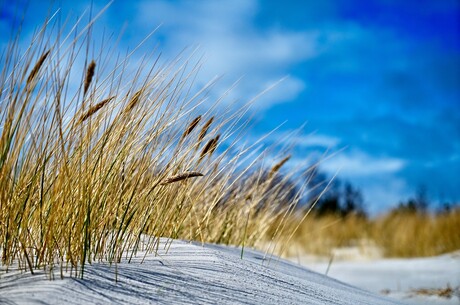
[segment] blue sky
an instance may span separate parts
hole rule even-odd
[[[285,122],[266,142],[282,141],[289,132],[306,123],[303,134],[298,137],[292,164],[303,161],[311,152],[346,149],[322,164],[322,169],[332,175],[339,169],[339,177],[350,181],[362,190],[368,211],[376,213],[394,205],[412,195],[422,183],[433,200],[460,201],[460,134],[460,3],[456,0],[430,1],[363,0],[337,1],[270,1],[244,0],[222,1],[173,1],[138,0],[134,1],[115,1],[99,20],[97,29],[115,33],[124,30],[120,48],[132,48],[161,23],[160,28],[144,48],[150,49],[157,45],[167,58],[172,58],[186,47],[199,49],[196,53],[203,56],[203,66],[197,81],[203,83],[216,76],[224,76],[215,89],[217,95],[242,77],[240,83],[232,92],[232,97],[246,101],[282,78],[287,77],[272,90],[258,100],[254,106],[257,122],[249,136],[256,138]],[[25,30],[30,31],[40,24],[49,9],[45,1],[31,0]],[[11,1],[0,1],[1,13],[0,25],[1,43],[5,42],[10,30],[14,8]],[[62,7],[62,15],[80,16],[89,5],[90,1],[69,2],[55,2],[52,8]],[[101,9],[107,1],[94,1],[94,11]],[[15,1],[21,8],[27,2]]]

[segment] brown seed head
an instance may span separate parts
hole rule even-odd
[[[116,97],[114,96],[107,98],[93,106],[85,113],[79,118],[78,122],[79,124],[86,120],[91,116],[94,114],[107,104],[113,99]]]
[[[132,97],[130,101],[125,109],[126,113],[127,112],[131,110],[137,105],[140,100],[141,95],[143,91],[142,89],[138,91],[132,96]]]
[[[88,65],[85,79],[84,86],[84,94],[85,96],[91,83],[94,75],[96,63],[93,59],[89,65]]]
[[[181,138],[182,141],[186,136],[187,136],[193,131],[200,121],[201,119],[201,115],[200,115],[194,119],[188,126],[186,130],[184,132]]]
[[[214,139],[214,141],[213,141],[211,146],[209,150],[209,155],[212,155],[216,149],[217,147],[218,142],[220,137],[220,135],[217,135]]]
[[[160,185],[164,185],[187,179],[189,178],[201,176],[205,176],[204,175],[198,172],[190,171],[191,172],[186,172],[166,178],[163,182],[160,183]]]
[[[220,135],[217,135],[216,137],[208,141],[208,142],[203,149],[200,155],[200,157],[199,161],[201,161],[207,154],[212,155],[215,150],[217,146],[218,141],[220,137]]]
[[[205,136],[212,123],[214,119],[214,117],[211,117],[205,124],[201,130],[198,139],[199,143],[201,143],[201,142]]]
[[[26,86],[28,86],[28,88],[37,75],[44,62],[48,56],[50,52],[50,50],[48,50],[42,55],[36,63],[29,75],[27,79]]]
[[[272,168],[269,174],[268,179],[271,179],[279,170],[291,157],[292,156],[288,155],[272,167]]]

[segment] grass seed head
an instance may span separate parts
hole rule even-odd
[[[79,118],[78,122],[79,124],[85,121],[86,120],[101,109],[103,107],[107,104],[113,99],[116,97],[114,96],[107,98],[93,106],[85,113]]]
[[[215,151],[217,147],[218,142],[220,137],[220,135],[217,135],[213,140],[209,150],[209,155],[212,155]]]
[[[50,50],[48,50],[41,56],[34,66],[27,79],[26,86],[31,89],[31,85],[33,81],[36,77],[37,76],[40,69],[44,63],[46,59],[50,53]]]
[[[165,185],[176,182],[194,177],[204,176],[202,173],[191,171],[187,172],[186,172],[176,175],[166,178],[162,183],[161,181],[160,185]]]
[[[291,157],[292,156],[288,155],[273,166],[269,174],[268,179],[274,178],[273,177],[279,170]]]
[[[139,103],[141,95],[142,95],[143,90],[142,89],[138,91],[132,96],[132,97],[130,101],[126,107],[125,110],[125,112],[129,112],[130,111]]]
[[[84,94],[85,96],[87,92],[92,81],[94,75],[96,63],[93,59],[90,64],[88,66],[85,79],[84,86]]]
[[[200,121],[201,119],[201,115],[200,115],[194,119],[188,126],[186,130],[184,132],[181,138],[181,140],[185,139],[196,127]]]
[[[200,144],[201,142],[205,136],[212,123],[214,119],[214,117],[211,117],[205,124],[202,128],[200,132],[198,140]]]
[[[207,154],[212,155],[215,150],[217,146],[218,140],[219,142],[220,135],[217,135],[216,137],[208,141],[208,142],[203,149],[200,155],[200,162]]]

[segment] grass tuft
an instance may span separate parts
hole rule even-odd
[[[75,24],[65,36],[57,21],[48,20],[40,32],[33,37],[28,49],[22,50],[14,39],[3,53],[0,77],[0,263],[7,267],[15,263],[33,273],[35,269],[62,270],[69,267],[73,276],[83,276],[86,264],[101,260],[116,264],[124,259],[133,257],[141,249],[155,251],[159,237],[166,237],[228,244],[249,247],[280,239],[284,230],[269,231],[280,215],[289,214],[299,197],[291,197],[292,189],[287,180],[279,181],[271,188],[260,177],[266,177],[264,153],[254,154],[257,142],[247,147],[236,146],[248,121],[244,118],[249,104],[232,113],[228,108],[220,114],[215,103],[209,104],[209,85],[197,89],[194,80],[199,63],[190,72],[191,62],[178,59],[171,62],[162,62],[153,54],[144,56],[153,60],[132,64],[132,52],[122,59],[110,48],[91,47],[90,28]],[[212,114],[194,139],[193,133],[203,118],[197,112]],[[44,48],[48,50],[40,56],[26,79],[27,72],[37,53]],[[81,53],[84,49],[97,51],[98,70],[89,53]],[[82,85],[75,84],[75,78],[84,69]],[[233,139],[228,145],[218,145],[224,140]],[[79,66],[80,62],[90,62],[86,68]],[[223,97],[216,97],[217,103],[223,103]],[[180,126],[187,126],[183,133]],[[194,120],[186,122],[192,116]]]

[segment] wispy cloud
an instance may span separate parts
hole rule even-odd
[[[226,89],[236,80],[243,77],[235,92],[234,96],[248,98],[257,94],[287,75],[294,65],[313,57],[319,52],[317,31],[298,31],[275,28],[258,28],[255,19],[257,13],[259,9],[259,2],[252,0],[242,0],[222,2],[206,0],[207,1],[154,1],[145,1],[138,3],[138,19],[139,25],[146,26],[161,22],[160,36],[162,37],[162,48],[169,54],[175,54],[187,46],[199,46],[204,55],[204,65],[200,74],[203,81],[225,73],[224,80],[219,84],[222,90]],[[266,108],[276,103],[282,103],[296,98],[306,85],[302,79],[291,76],[286,79],[256,104],[260,108]]]
[[[340,149],[339,145],[341,141],[340,138],[324,134],[314,132],[309,134],[302,134],[300,130],[298,131],[289,133],[287,132],[277,132],[271,135],[271,136],[268,140],[273,143],[279,143],[285,145],[289,144],[293,144],[297,149],[306,148],[312,148],[334,149],[338,148]]]
[[[353,178],[373,175],[377,176],[381,174],[396,173],[401,170],[402,170],[406,162],[402,159],[386,157],[379,157],[373,156],[361,151],[354,151],[350,152],[343,152],[323,162],[321,168],[326,171],[333,173],[339,170],[340,176],[347,178]]]

